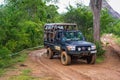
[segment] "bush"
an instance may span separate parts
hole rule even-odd
[[[23,30],[23,33],[27,35],[24,35],[25,38],[23,38],[21,37],[22,40],[24,41],[21,41],[21,43],[22,45],[21,45],[24,48],[25,45],[29,47],[34,47],[43,44],[43,39],[42,38],[43,38],[43,27],[42,27],[43,26],[43,23],[42,22],[38,22],[38,23],[37,22],[33,22],[33,21],[24,21],[24,22],[21,22],[19,24],[20,27],[23,27],[21,30]],[[19,45],[20,45],[20,42],[19,42]],[[24,43],[24,42],[26,42]],[[23,26],[24,26],[24,27]]]
[[[8,50],[9,49],[4,48],[0,49],[0,77],[2,75],[6,72],[6,68],[10,67],[14,64],[18,62],[22,62],[25,61],[25,60],[27,56],[26,52],[23,52],[23,51],[16,55],[13,55],[12,57],[12,53]],[[1,53],[2,53],[2,54],[1,55]],[[5,53],[6,53],[6,54],[5,55]]]
[[[11,51],[9,50],[5,47],[0,47],[0,68],[3,68],[8,66],[9,64],[9,60],[10,62],[11,56],[10,58]]]
[[[99,56],[103,56],[105,52],[105,50],[103,50],[103,47],[101,43],[99,42],[94,43],[96,44],[97,54],[98,58]]]
[[[113,28],[112,27],[111,32],[120,37],[120,20],[119,22],[115,24]]]

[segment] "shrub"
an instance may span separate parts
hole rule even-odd
[[[105,50],[103,50],[103,47],[101,43],[99,42],[94,43],[96,44],[97,54],[98,58],[99,56],[103,56],[105,52]]]
[[[10,61],[11,57],[10,58],[11,51],[9,50],[5,47],[0,47],[0,68],[2,68],[7,67]]]

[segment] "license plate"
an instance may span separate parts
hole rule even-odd
[[[97,51],[91,51],[91,53],[97,53]]]

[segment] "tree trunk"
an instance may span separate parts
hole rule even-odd
[[[93,28],[94,32],[93,34],[94,38],[95,43],[96,41],[99,42],[100,42],[100,13],[102,4],[102,0],[90,0],[90,4],[93,14],[93,20],[94,24],[93,22],[94,30]]]

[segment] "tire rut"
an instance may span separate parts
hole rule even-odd
[[[105,61],[99,64],[91,65],[85,64],[87,63],[82,63],[78,61],[77,63],[73,63],[69,66],[63,66],[59,60],[57,59],[48,59],[43,56],[43,52],[44,54],[46,50],[44,49],[32,52],[31,54],[35,61],[36,62],[39,64],[38,66],[45,70],[48,74],[52,74],[52,77],[58,77],[54,80],[120,80],[120,63],[119,65],[120,59],[116,53],[115,48],[114,50],[112,46],[114,44],[111,44],[111,46],[109,46],[105,47],[106,52],[105,55]],[[112,38],[108,39],[108,42],[110,39]],[[115,47],[115,44],[114,45]]]
[[[64,65],[55,64],[57,63],[51,60],[46,59],[43,57],[39,57],[38,62],[49,70],[53,73],[54,73],[60,76],[62,80],[75,80],[79,79],[86,80],[91,80],[90,77],[87,76],[82,74],[78,73],[72,69],[71,69],[67,66],[62,66]],[[47,63],[47,64],[46,65],[46,63]]]

